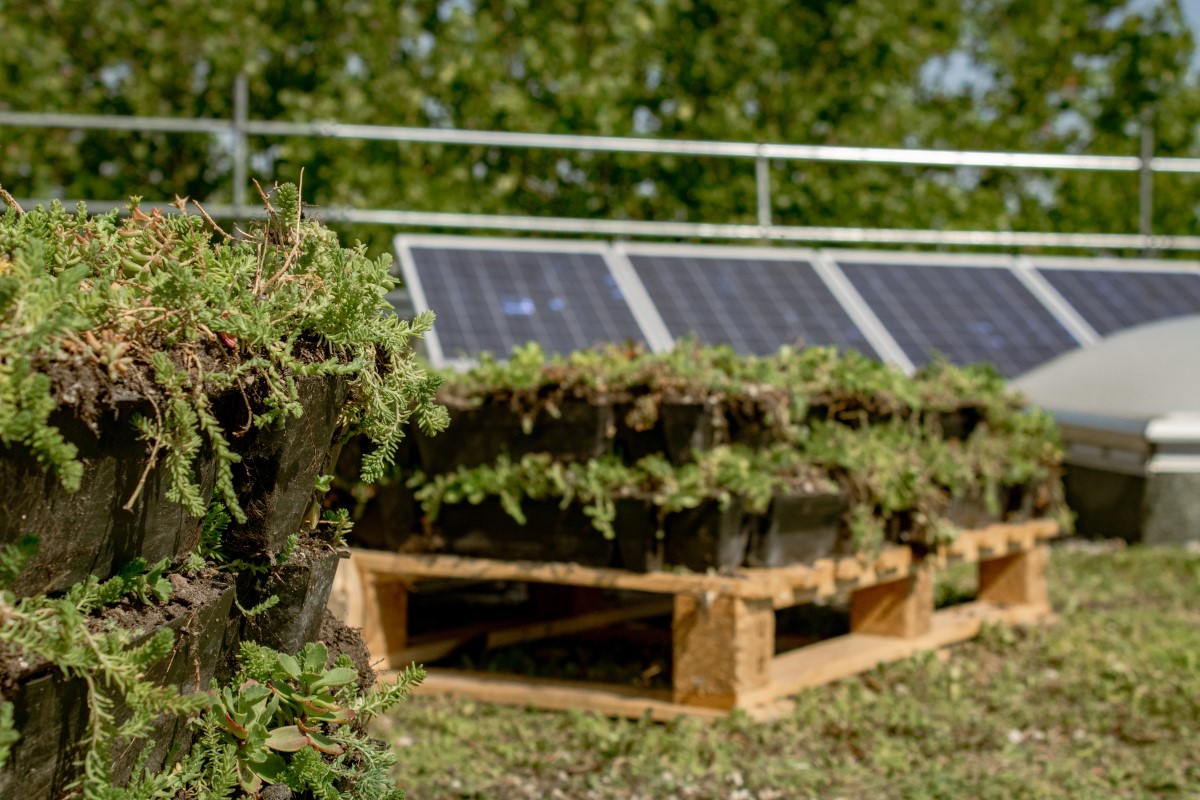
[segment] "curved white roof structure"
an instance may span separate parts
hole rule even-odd
[[[1087,534],[1124,537],[1152,543],[1177,543],[1200,540],[1200,314],[1163,320],[1118,332],[1108,338],[1066,354],[1035,369],[1013,382],[1014,387],[1025,392],[1034,402],[1053,411],[1063,431],[1066,448],[1068,502],[1077,513],[1079,530]]]
[[[1066,353],[1025,374],[1013,382],[1014,387],[1024,392],[1037,404],[1060,411],[1144,421],[1169,417],[1195,417],[1200,426],[1200,314],[1159,321],[1125,330],[1083,348]]]
[[[1013,387],[1027,394],[1034,403],[1053,411],[1063,429],[1068,445],[1068,462],[1128,472],[1200,472],[1200,314],[1155,322],[1122,331],[1093,344],[1058,357],[1013,381]]]

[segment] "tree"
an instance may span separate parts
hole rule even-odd
[[[701,139],[1135,154],[1142,115],[1152,113],[1159,153],[1196,153],[1197,84],[1189,70],[1193,42],[1175,1],[1130,5],[1114,0],[805,0],[549,0],[539,3],[493,0],[287,2],[256,0],[248,11],[193,0],[131,5],[113,0],[60,0],[43,4],[0,1],[2,109],[230,117],[235,74],[250,75],[251,117]],[[751,221],[755,215],[752,162],[309,139],[252,140],[252,173],[267,181],[293,179],[304,166],[306,195],[314,204],[669,220]],[[794,163],[774,164],[775,216],[782,223],[952,228],[1130,231],[1136,226],[1136,175],[1069,174]],[[230,200],[232,174],[228,142],[205,136],[5,129],[0,181],[17,195],[116,198],[130,194]],[[1189,234],[1199,227],[1188,197],[1190,181],[1160,179],[1156,228]]]

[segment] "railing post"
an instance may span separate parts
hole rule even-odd
[[[1154,145],[1153,108],[1147,108],[1142,111],[1140,129],[1139,206],[1139,234],[1149,238],[1153,233],[1153,178],[1152,163],[1154,155]],[[1153,255],[1153,248],[1148,245],[1143,250],[1143,255],[1149,257]]]
[[[763,228],[769,228],[772,224],[772,201],[769,169],[771,160],[760,153],[763,147],[759,146],[760,154],[755,157],[756,176],[757,210],[757,224]]]
[[[246,74],[239,72],[235,79],[234,90],[234,111],[233,128],[234,138],[233,183],[232,197],[236,221],[240,222],[244,220],[246,209],[246,197],[248,178],[248,146],[246,129],[248,118],[248,82]]]

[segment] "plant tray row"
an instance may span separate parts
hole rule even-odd
[[[444,506],[429,534],[415,534],[417,507],[408,490],[398,489],[382,496],[356,525],[352,536],[359,545],[399,551],[427,550],[463,556],[503,559],[573,562],[587,566],[616,567],[642,572],[678,565],[696,571],[753,566],[777,566],[829,556],[837,550],[844,502],[838,494],[778,495],[766,515],[747,514],[736,497],[723,507],[713,499],[694,508],[666,514],[660,522],[658,509],[647,500],[625,499],[616,501],[615,539],[607,539],[594,527],[583,506],[575,503],[564,508],[556,501],[527,501],[521,506],[527,521],[522,525],[506,513],[497,498],[488,498],[476,505],[466,503]]]
[[[1040,520],[963,532],[954,543],[918,560],[909,547],[891,547],[870,563],[855,558],[823,559],[806,565],[740,570],[733,574],[641,573],[568,564],[521,562],[356,550],[339,570],[332,599],[352,626],[361,626],[371,654],[393,670],[446,655],[466,641],[498,646],[597,629],[638,618],[669,614],[672,621],[672,689],[659,693],[630,687],[431,669],[421,692],[463,696],[485,701],[557,709],[586,709],[614,715],[668,719],[683,715],[717,718],[736,708],[763,719],[786,713],[790,705],[784,698],[802,689],[859,673],[876,665],[971,638],[987,623],[1033,623],[1049,614],[1046,581],[1047,540],[1058,534],[1055,522]],[[462,630],[410,638],[407,620],[407,597],[411,586],[438,578],[474,581],[514,581],[667,595],[666,600],[612,608],[591,609],[555,619],[465,626]],[[774,613],[780,609],[848,594],[851,633],[777,654]],[[944,565],[966,561],[980,564],[976,601],[934,611],[933,575]]]
[[[723,426],[719,431],[713,407],[699,403],[670,403],[662,405],[656,423],[639,431],[626,423],[627,408],[620,405],[595,403],[582,400],[568,400],[556,407],[555,413],[540,408],[529,421],[532,426],[526,431],[522,414],[506,405],[486,404],[477,408],[450,408],[451,421],[448,429],[431,437],[414,428],[415,455],[421,468],[431,474],[449,472],[461,466],[470,467],[491,463],[505,452],[515,459],[529,453],[549,453],[559,458],[582,460],[616,452],[631,461],[652,453],[662,453],[677,463],[689,459],[694,452],[706,449],[716,442],[729,439]]]
[[[415,445],[396,462],[434,474],[491,463],[505,452],[514,459],[530,453],[549,453],[560,459],[583,460],[616,452],[630,463],[647,455],[661,453],[673,463],[684,463],[716,444],[744,444],[756,447],[777,439],[779,432],[766,418],[723,411],[713,404],[700,402],[663,402],[654,421],[646,426],[629,424],[631,403],[604,403],[575,399],[557,405],[554,413],[540,408],[528,419],[506,404],[487,403],[475,408],[450,408],[450,428],[432,437],[413,427],[410,435]],[[966,438],[980,421],[978,410],[968,408],[938,414],[934,424],[945,438]],[[808,410],[810,420],[828,419],[830,410],[822,405]],[[859,425],[865,420],[845,419],[846,424]]]
[[[579,503],[562,507],[558,501],[526,501],[521,505],[527,521],[521,525],[506,512],[497,498],[490,497],[477,504],[461,503],[443,506],[435,524],[425,525],[411,490],[394,484],[380,489],[351,533],[351,541],[359,547],[404,552],[433,552],[490,559],[572,562],[586,566],[613,567],[642,572],[680,566],[695,571],[784,566],[851,552],[841,528],[847,501],[838,493],[778,494],[765,514],[750,514],[736,497],[724,506],[712,499],[693,508],[664,514],[648,500],[622,499],[615,501],[614,539],[604,539]],[[952,502],[947,519],[962,527],[979,527],[1002,521],[1000,515],[990,513],[981,501],[963,500]],[[1011,492],[1003,517],[1013,522],[1031,518],[1032,512],[1030,493],[1018,490]],[[891,537],[899,541],[906,522],[899,516],[892,518]]]

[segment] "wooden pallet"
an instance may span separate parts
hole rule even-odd
[[[672,614],[672,690],[659,693],[625,687],[433,669],[419,692],[452,694],[487,701],[555,709],[585,709],[610,714],[666,720],[681,715],[716,717],[738,708],[760,719],[777,715],[789,707],[785,698],[799,690],[863,672],[873,666],[973,638],[985,623],[1031,623],[1048,615],[1045,542],[1059,532],[1054,521],[1039,520],[961,532],[956,542],[917,562],[908,547],[890,547],[870,564],[851,557],[773,569],[742,569],[735,575],[639,573],[566,564],[503,561],[354,550],[339,571],[334,593],[339,611],[349,624],[362,628],[369,649],[387,672],[414,662],[436,660],[466,641],[482,638],[489,647],[590,630],[653,615]],[[408,636],[407,603],[409,589],[415,582],[434,579],[517,581],[575,587],[578,601],[565,603],[570,615],[506,626],[470,626],[421,638]],[[849,596],[851,633],[775,655],[775,610],[845,594]],[[955,562],[978,562],[979,588],[975,602],[934,611],[934,571]],[[623,589],[662,595],[662,600],[618,608],[592,609],[587,600],[603,589]]]

